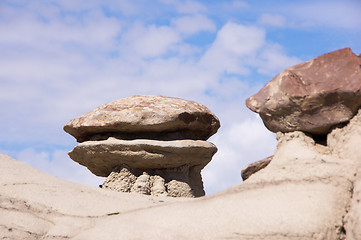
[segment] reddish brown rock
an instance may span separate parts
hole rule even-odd
[[[212,135],[216,133],[220,125],[218,118],[204,105],[191,101],[169,97],[149,95],[143,96],[134,96],[121,99],[105,104],[86,114],[69,122],[64,126],[64,130],[76,138],[78,142],[93,140],[106,139],[110,136],[117,137],[123,139],[137,139],[141,138],[166,140],[183,139],[195,139],[206,140]]]
[[[306,62],[289,68],[280,73],[255,95],[246,100],[246,104],[253,111],[259,113],[265,124],[268,129],[273,132],[281,132],[302,131],[317,135],[323,135],[328,133],[332,127],[349,120],[354,116],[361,105],[361,57],[354,54],[350,48],[346,48],[325,54]]]
[[[243,180],[244,181],[250,177],[252,175],[266,167],[267,167],[273,158],[273,156],[271,156],[267,158],[253,163],[247,166],[241,171],[241,175]]]

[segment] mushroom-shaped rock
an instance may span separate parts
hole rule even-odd
[[[200,172],[211,160],[217,149],[212,143],[205,141],[219,129],[220,125],[218,118],[207,108],[199,103],[175,98],[148,95],[124,98],[104,105],[66,124],[64,130],[72,135],[80,142],[69,154],[72,159],[80,164],[85,166],[95,175],[108,177],[101,187],[118,191],[178,197],[196,197],[204,195],[203,184]]]
[[[176,98],[153,95],[147,95],[143,96],[134,96],[121,99],[105,104],[86,114],[69,122],[64,126],[64,130],[76,138],[78,142],[89,141],[92,137],[103,138],[115,135],[123,139],[131,138],[132,139],[140,138],[157,139],[183,139],[185,138],[207,140],[211,135],[215,134],[220,126],[218,118],[205,106],[196,102]]]
[[[282,132],[301,131],[316,135],[325,135],[335,126],[341,123],[346,122],[354,116],[361,105],[361,56],[356,56],[349,47],[319,56],[312,60],[296,65],[285,70],[272,79],[266,86],[253,96],[246,100],[247,107],[260,114],[266,127],[273,132]]]

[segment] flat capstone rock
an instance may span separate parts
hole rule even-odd
[[[211,136],[216,133],[220,125],[218,118],[205,106],[196,102],[177,98],[154,95],[146,95],[144,96],[135,96],[124,98],[105,104],[86,114],[69,122],[64,126],[64,130],[76,138],[78,142],[93,140],[102,140],[106,139],[110,136],[115,136],[122,139],[138,139],[142,138],[160,140],[193,139],[207,140]]]

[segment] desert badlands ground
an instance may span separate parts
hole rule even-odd
[[[352,137],[346,133],[335,132],[329,139],[336,145],[328,148],[318,144],[301,132],[279,135],[279,143],[274,158],[268,167],[253,175],[245,182],[225,191],[209,197],[193,198],[174,198],[144,195],[133,193],[124,193],[93,187],[79,185],[56,178],[1,154],[0,168],[2,173],[0,177],[1,190],[0,201],[0,234],[3,239],[219,239],[347,239],[361,239],[361,184],[359,160],[351,156],[361,156],[359,144],[361,134],[358,138]],[[356,130],[361,133],[361,113],[355,124],[344,132]],[[337,146],[338,137],[348,145]],[[338,154],[348,156],[340,159]]]

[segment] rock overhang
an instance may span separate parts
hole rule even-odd
[[[183,140],[161,141],[145,139],[129,140],[123,140],[111,138],[101,141],[89,141],[78,144],[73,150],[69,152],[69,156],[75,161],[82,165],[86,166],[92,173],[98,176],[107,177],[115,167],[125,164],[131,168],[144,169],[155,169],[176,168],[186,165],[190,167],[196,166],[201,169],[208,164],[214,154],[216,153],[217,149],[215,145],[209,142],[200,140]]]
[[[175,98],[156,95],[146,95],[142,96],[134,96],[116,100],[110,103],[101,106],[92,111],[87,113],[80,117],[70,121],[64,126],[64,130],[76,138],[79,143],[91,139],[94,135],[111,134],[118,134],[130,136],[135,135],[134,139],[139,138],[151,138],[158,139],[164,136],[175,139],[188,139],[207,140],[211,135],[215,134],[220,126],[218,118],[205,106],[196,102]]]

